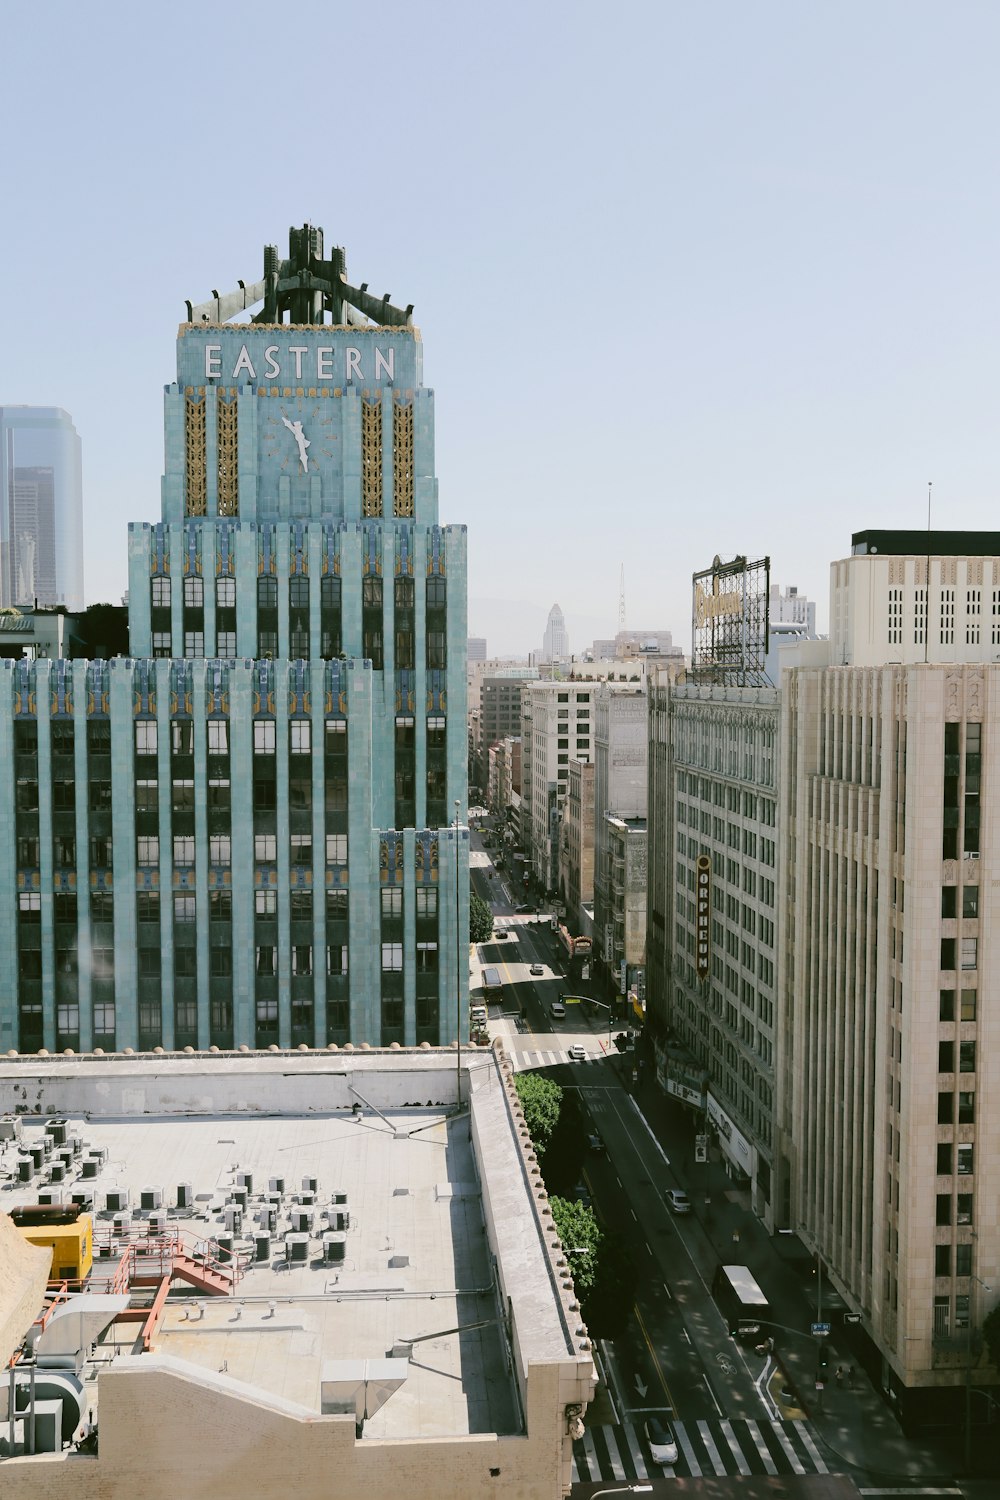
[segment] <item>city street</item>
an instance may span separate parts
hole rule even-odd
[[[575,1090],[589,1128],[601,1136],[607,1154],[587,1154],[582,1180],[601,1224],[621,1234],[638,1275],[623,1335],[598,1347],[603,1384],[583,1438],[574,1444],[574,1481],[620,1483],[675,1476],[853,1475],[862,1489],[883,1494],[889,1479],[909,1493],[960,1494],[938,1454],[902,1439],[894,1418],[860,1372],[850,1390],[837,1388],[823,1367],[849,1363],[845,1346],[824,1345],[809,1333],[815,1313],[798,1274],[782,1258],[782,1247],[760,1225],[718,1163],[694,1163],[691,1117],[665,1099],[633,1052],[619,1053],[610,1042],[622,1023],[608,1024],[607,1013],[568,1004],[565,1017],[553,1020],[549,1008],[568,988],[560,943],[548,920],[514,909],[514,894],[473,836],[474,884],[495,915],[494,940],[477,949],[470,986],[479,985],[482,966],[500,969],[503,1001],[490,1007],[489,1034],[502,1039],[517,1069],[542,1069],[565,1089]],[[732,1340],[710,1291],[714,1269],[722,1259],[747,1264],[767,1295],[782,1364]],[[671,1421],[677,1439],[678,1461],[669,1467],[654,1463],[643,1427],[650,1415]],[[673,1186],[689,1191],[694,1211],[677,1216],[668,1209],[663,1192]],[[579,1042],[585,1059],[572,1062],[568,1049]]]

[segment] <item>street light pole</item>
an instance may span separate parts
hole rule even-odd
[[[972,1396],[972,1333],[975,1286],[978,1285],[988,1292],[992,1289],[975,1273],[975,1253],[978,1237],[975,1231],[971,1231],[973,1261],[970,1272],[966,1332],[965,1420],[964,1427],[964,1466],[966,1475],[971,1471],[972,1451],[972,1429],[971,1418]]]
[[[462,1109],[461,1063],[461,1035],[462,1015],[461,1006],[462,974],[462,956],[460,938],[460,893],[459,829],[460,799],[455,799],[454,830],[456,942],[456,1035],[457,1057],[456,1087],[457,1093],[457,1112]]]

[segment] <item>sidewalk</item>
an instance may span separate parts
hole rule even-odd
[[[771,1236],[749,1208],[749,1193],[736,1188],[720,1161],[694,1162],[692,1127],[660,1093],[649,1065],[638,1088],[632,1091],[637,1105],[670,1160],[671,1172],[693,1201],[693,1221],[683,1234],[690,1252],[709,1284],[719,1261],[748,1265],[770,1300],[778,1321],[790,1331],[775,1330],[776,1353],[792,1381],[795,1397],[784,1403],[779,1394],[783,1381],[767,1382],[775,1395],[778,1417],[790,1417],[804,1410],[825,1447],[825,1460],[833,1472],[851,1466],[886,1480],[949,1479],[955,1471],[954,1459],[929,1445],[905,1438],[891,1410],[836,1330],[822,1343],[808,1332],[815,1314],[801,1285],[802,1246],[794,1236]],[[826,1357],[827,1375],[823,1391],[815,1389],[821,1357]],[[846,1372],[841,1386],[833,1377],[838,1365]],[[752,1350],[747,1353],[752,1366],[756,1360]]]

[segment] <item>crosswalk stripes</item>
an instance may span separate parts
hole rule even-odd
[[[567,1048],[557,1050],[547,1049],[525,1049],[513,1052],[515,1071],[552,1067],[569,1062],[569,1052]],[[599,1061],[604,1057],[603,1053],[596,1052],[588,1054],[586,1061]]]
[[[669,1468],[654,1462],[642,1429],[631,1422],[585,1429],[583,1438],[573,1444],[573,1482],[606,1480],[621,1483],[677,1474],[690,1477],[739,1475],[829,1473],[828,1468],[805,1420],[790,1422],[714,1419],[672,1423],[678,1446],[678,1462]]]

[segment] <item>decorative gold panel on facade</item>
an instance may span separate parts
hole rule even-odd
[[[414,450],[413,405],[393,402],[393,515],[401,517],[412,517],[414,513]]]
[[[206,514],[206,406],[204,395],[186,394],[185,401],[186,500],[186,514],[190,516],[202,516]]]
[[[237,403],[234,399],[230,401],[220,400],[217,407],[218,443],[218,513],[222,516],[237,516],[239,512],[238,473],[238,412]]]
[[[363,516],[367,518],[380,518],[382,514],[383,475],[382,454],[382,409],[380,400],[371,401],[363,400],[361,405],[362,417],[362,496]]]

